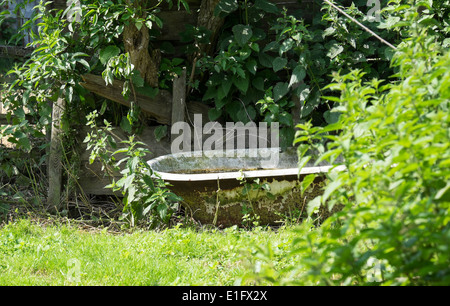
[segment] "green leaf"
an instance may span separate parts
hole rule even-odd
[[[107,106],[107,102],[105,99],[103,102],[99,113],[101,114],[99,115],[103,115],[105,113]]]
[[[262,10],[268,13],[278,14],[280,11],[277,6],[273,3],[269,1],[265,0],[256,0],[254,6],[254,7]]]
[[[343,185],[343,181],[340,179],[333,181],[327,185],[324,191],[322,198],[322,203],[325,203],[328,198],[332,193]]]
[[[261,91],[264,91],[264,79],[262,77],[258,77],[252,80],[252,86]]]
[[[247,61],[245,65],[248,71],[254,75],[256,74],[257,70],[257,64],[256,60],[252,59],[248,60],[250,61]]]
[[[334,113],[332,110],[328,110],[326,111],[325,111],[323,116],[325,120],[328,124],[333,124],[339,121],[340,113],[335,111]]]
[[[120,50],[117,46],[113,45],[110,45],[100,51],[99,59],[104,66],[109,60],[111,58],[120,54]]]
[[[316,174],[310,174],[306,176],[302,179],[301,186],[301,195],[303,196],[304,193],[308,187],[309,187],[316,177]]]
[[[287,94],[289,90],[288,85],[287,83],[283,82],[278,82],[273,89],[274,101],[277,101]]]
[[[287,126],[292,126],[293,122],[292,117],[292,115],[287,112],[282,112],[284,113],[281,113],[278,119],[280,124],[283,124]]]
[[[241,46],[243,46],[249,41],[252,36],[253,33],[251,27],[247,25],[237,24],[239,25],[235,25],[232,29],[236,42]]]
[[[273,61],[273,68],[274,72],[277,72],[282,69],[286,67],[288,60],[286,58],[278,57]]]
[[[143,24],[142,20],[137,20],[139,21],[135,22],[135,25],[138,30],[139,32],[141,28],[142,28]]]
[[[132,133],[132,128],[130,122],[127,117],[128,116],[123,116],[121,121],[120,126],[123,130],[129,133]]]
[[[233,79],[230,77],[228,76],[227,75],[221,85],[223,92],[225,96],[229,94],[231,87],[233,84]]]
[[[321,205],[321,196],[317,196],[317,197],[310,201],[307,205],[307,212],[310,217],[314,212],[318,210]]]
[[[137,87],[135,88],[136,92],[144,95],[148,97],[153,98],[159,93],[159,89],[148,86],[144,84],[144,87]]]
[[[90,65],[89,64],[86,60],[82,59],[78,59],[77,61],[81,64],[88,70],[90,69]]]
[[[261,65],[268,68],[272,68],[273,57],[269,55],[264,52],[260,52],[258,55],[258,58]]]
[[[279,52],[280,55],[284,53],[289,51],[293,47],[294,43],[293,39],[289,38],[284,41],[283,42],[280,47]]]
[[[239,8],[238,1],[236,0],[220,0],[218,4],[216,6],[214,10],[214,15],[217,16],[222,17],[222,18],[235,11]]]
[[[143,87],[145,82],[143,78],[141,76],[139,71],[137,70],[133,71],[133,72],[131,76],[131,79],[133,83],[136,87]]]
[[[162,203],[157,206],[157,211],[160,217],[160,218],[164,220],[166,218],[168,210],[168,208],[167,204],[163,203]]]
[[[314,91],[311,93],[309,88],[306,88],[300,92],[300,101],[304,103],[302,107],[300,112],[301,118],[304,118],[310,114],[320,103],[320,96],[318,91]]]
[[[327,56],[331,58],[332,59],[334,58],[341,53],[344,49],[344,47],[336,42],[336,43],[331,44],[327,53]]]
[[[239,78],[233,78],[233,83],[241,92],[245,94],[247,92],[249,84],[249,79],[247,78],[243,78],[237,77]]]
[[[208,111],[208,115],[210,120],[213,121],[217,120],[222,114],[222,110],[213,108]]]
[[[435,196],[434,199],[439,200],[446,194],[449,194],[450,197],[450,182],[447,182],[446,186],[438,191]],[[447,198],[449,198],[448,196]]]
[[[158,142],[164,137],[167,135],[167,125],[159,125],[154,131],[155,138],[157,141]]]
[[[297,65],[294,69],[291,76],[289,84],[289,88],[301,81],[306,77],[306,71],[304,67],[300,65]]]

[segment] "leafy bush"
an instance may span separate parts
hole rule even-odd
[[[147,220],[150,227],[155,227],[168,223],[170,218],[178,207],[178,204],[182,199],[171,192],[166,188],[168,184],[154,174],[151,168],[147,163],[145,157],[149,152],[145,147],[144,143],[136,141],[134,135],[130,136],[128,140],[122,141],[123,147],[116,150],[117,145],[111,135],[112,128],[110,123],[104,120],[104,126],[99,127],[96,122],[99,115],[96,110],[88,115],[88,123],[92,130],[83,141],[87,143],[87,150],[91,151],[89,162],[92,164],[95,160],[99,160],[102,164],[102,168],[112,179],[112,183],[104,188],[110,188],[114,191],[120,191],[124,197],[123,202],[123,212],[122,219],[127,220],[130,225],[134,226],[143,220]],[[116,173],[120,173],[121,177],[117,181],[113,178]]]
[[[338,122],[326,127],[314,127],[310,124],[301,124],[297,137],[301,159],[308,158],[307,152],[311,146],[322,151],[318,159],[333,162],[340,156],[346,167],[346,171],[331,171],[323,195],[316,198],[307,205],[311,215],[322,205],[327,205],[330,209],[337,204],[345,205],[342,211],[333,215],[319,228],[311,230],[311,223],[307,222],[299,230],[299,235],[292,247],[292,256],[299,256],[295,266],[275,278],[268,278],[269,272],[257,275],[266,281],[280,283],[322,284],[445,285],[450,283],[450,123],[450,52],[443,47],[441,36],[448,37],[449,28],[439,29],[433,21],[422,22],[435,13],[432,6],[424,2],[410,1],[404,8],[401,24],[410,36],[398,45],[391,64],[397,72],[394,76],[397,81],[384,85],[382,80],[362,81],[363,73],[357,70],[344,75],[334,73],[334,83],[328,86],[341,92],[340,98],[330,98],[339,103],[335,110],[341,114]]]
[[[220,117],[234,121],[246,122],[251,121],[279,122],[281,126],[281,143],[283,147],[290,146],[294,138],[294,123],[312,121],[314,125],[321,126],[336,122],[338,115],[330,111],[333,107],[334,102],[319,98],[323,95],[333,95],[332,90],[323,87],[331,82],[330,71],[360,69],[367,73],[365,79],[387,77],[392,73],[389,63],[392,53],[388,47],[321,0],[306,5],[312,6],[315,15],[311,18],[309,9],[288,12],[267,0],[248,1],[232,0],[221,0],[216,9],[216,14],[226,19],[222,35],[219,40],[217,54],[213,56],[206,56],[198,62],[199,69],[207,76],[207,81],[200,86],[203,101],[214,105],[209,114],[211,121]],[[384,23],[373,23],[366,17],[367,1],[357,1],[349,7],[341,7],[345,12],[359,20],[372,30],[380,34],[392,43],[399,42],[400,35],[394,30],[387,29]],[[298,108],[298,112],[292,112],[294,105]]]

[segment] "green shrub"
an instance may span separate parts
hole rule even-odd
[[[146,221],[149,227],[154,228],[169,223],[171,215],[178,209],[178,204],[182,199],[170,191],[167,187],[169,184],[165,182],[153,172],[151,168],[146,161],[146,155],[150,153],[144,143],[135,140],[135,135],[128,136],[128,140],[122,141],[122,148],[116,149],[117,145],[111,135],[113,129],[110,122],[104,120],[104,126],[98,126],[96,121],[99,115],[97,111],[94,111],[87,116],[89,126],[92,130],[87,135],[84,141],[87,145],[87,150],[90,150],[90,156],[89,161],[91,164],[96,160],[100,161],[102,168],[112,179],[111,183],[104,188],[110,188],[115,192],[120,191],[123,196],[123,210],[122,219],[126,220],[131,226],[136,226],[139,222]],[[116,181],[114,173],[120,172],[120,178]]]
[[[342,93],[339,99],[331,98],[340,104],[333,110],[340,113],[339,122],[325,127],[314,127],[310,124],[300,125],[296,140],[299,144],[300,157],[305,161],[310,146],[316,147],[321,153],[318,159],[334,162],[339,155],[346,167],[346,171],[330,171],[329,182],[322,195],[308,203],[308,210],[312,215],[322,204],[331,209],[336,203],[345,205],[342,211],[333,215],[318,228],[311,230],[311,223],[304,224],[299,230],[299,235],[293,245],[292,253],[300,258],[290,270],[272,281],[279,283],[321,284],[358,285],[371,284],[394,285],[450,285],[450,111],[450,54],[429,28],[435,26],[433,22],[423,22],[423,17],[418,11],[418,6],[412,5],[406,10],[402,23],[410,35],[398,47],[391,62],[397,72],[390,84],[382,85],[383,81],[375,79],[370,82],[362,82],[362,71],[353,71],[345,75],[334,74],[335,83],[328,86]],[[426,3],[420,1],[424,14],[431,9]]]

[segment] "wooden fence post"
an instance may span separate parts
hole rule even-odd
[[[171,116],[171,127],[177,122],[185,122],[186,102],[186,68],[184,68],[180,76],[175,77],[173,81],[172,107]],[[191,142],[190,135],[187,133],[183,133],[184,137],[183,142],[185,144]],[[174,138],[173,140],[171,136],[171,143],[173,143]],[[171,134],[172,127],[169,132]],[[187,136],[190,139],[186,139]]]
[[[186,101],[186,68],[184,68],[180,76],[175,77],[173,81],[173,88],[172,105],[171,124],[185,120]]]
[[[50,146],[49,167],[48,166],[49,171],[48,175],[49,181],[47,203],[48,209],[58,211],[61,205],[61,194],[62,172],[62,137],[61,120],[65,110],[65,100],[62,98],[58,98],[56,102],[53,103]]]

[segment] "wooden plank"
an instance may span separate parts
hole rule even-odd
[[[138,104],[143,112],[147,115],[153,118],[158,122],[162,124],[170,124],[171,114],[171,96],[170,92],[163,90],[159,90],[159,92],[153,99],[143,94],[137,93],[136,98]],[[86,89],[94,93],[113,101],[129,107],[131,106],[130,100],[126,100],[122,95],[122,92],[124,81],[114,80],[113,84],[106,86],[105,82],[101,76],[91,74],[87,74],[82,76],[84,82],[80,84]]]
[[[47,200],[48,209],[57,211],[60,209],[61,199],[62,168],[62,137],[61,120],[65,110],[65,100],[59,97],[56,102],[53,104],[51,130],[50,156],[49,159],[49,171],[48,176],[49,180],[49,184]]]
[[[184,68],[180,76],[176,76],[173,81],[173,90],[172,107],[171,124],[178,122],[185,122],[186,98],[186,68]]]
[[[0,57],[6,57],[21,58],[30,56],[31,54],[34,50],[34,48],[27,48],[20,46],[14,46],[0,45]]]
[[[170,92],[165,90],[160,90],[157,96],[153,98],[138,93],[136,96],[138,104],[143,112],[148,116],[154,118],[159,124],[171,124],[171,112],[172,96]],[[130,107],[130,101],[123,98],[122,94],[123,82],[121,81],[115,80],[113,84],[106,86],[104,81],[101,76],[89,74],[82,76],[85,82],[81,84],[84,88],[92,92],[108,99],[126,106]],[[203,114],[204,118],[208,118],[207,114],[210,107],[200,102],[194,101],[186,103],[189,116],[193,118],[193,113],[199,113]]]

